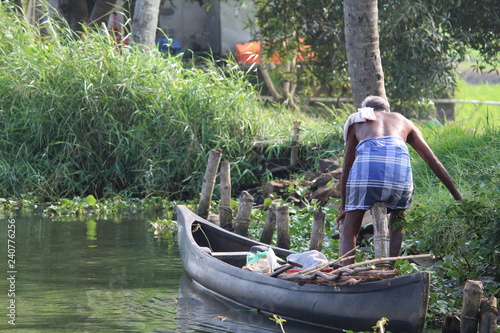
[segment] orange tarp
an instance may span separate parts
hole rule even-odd
[[[235,45],[235,56],[238,63],[243,63],[247,64],[260,63],[260,41],[253,41],[245,43]],[[297,61],[302,61],[306,58],[313,57],[309,50],[311,46],[304,45],[300,47],[302,52],[297,55]],[[279,54],[275,53],[271,61],[276,64],[280,62],[279,58],[280,58]]]

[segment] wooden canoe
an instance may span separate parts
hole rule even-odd
[[[357,331],[373,331],[373,327],[383,316],[389,320],[386,329],[394,333],[401,332],[422,332],[427,312],[430,278],[429,272],[421,272],[410,275],[349,286],[333,286],[313,284],[300,284],[240,269],[246,262],[246,254],[253,245],[269,246],[225,230],[193,213],[186,206],[178,206],[177,211],[179,248],[186,273],[193,280],[202,286],[232,301],[271,315],[277,315],[287,319],[320,326]],[[272,246],[276,255],[284,259],[293,252]]]

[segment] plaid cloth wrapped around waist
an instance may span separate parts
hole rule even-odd
[[[374,138],[362,141],[356,146],[356,158],[350,171],[346,187],[346,196],[345,211],[360,210],[368,210],[376,202],[385,202],[388,208],[393,210],[406,209],[410,206],[413,187],[412,172],[410,162],[410,158],[408,149],[404,141],[400,138],[387,136]]]

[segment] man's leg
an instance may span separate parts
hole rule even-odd
[[[348,211],[345,216],[342,234],[342,241],[340,245],[340,254],[342,255],[356,247],[356,240],[360,230],[365,210],[356,210],[354,211]],[[346,265],[354,263],[354,259],[350,260],[346,261],[342,265]]]
[[[393,210],[390,215],[389,225],[390,233],[390,251],[389,255],[392,257],[398,256],[401,248],[403,237],[403,232],[402,234],[403,227],[400,222],[405,221],[406,214],[404,210]]]

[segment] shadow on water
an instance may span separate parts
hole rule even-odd
[[[152,231],[149,222],[157,219],[155,214],[136,214],[120,218],[55,220],[31,212],[27,214],[18,213],[10,217],[0,215],[0,310],[0,331],[25,333],[46,332],[189,332],[197,333],[214,332],[282,332],[278,325],[266,315],[246,309],[226,300],[219,298],[190,281],[184,274],[175,234],[157,238]],[[7,273],[7,227],[9,218],[15,220],[15,258],[16,262],[15,287],[15,325],[9,324],[7,314],[8,301],[4,296],[10,288]],[[313,332],[333,332],[329,330],[288,322],[283,324],[287,333]]]

